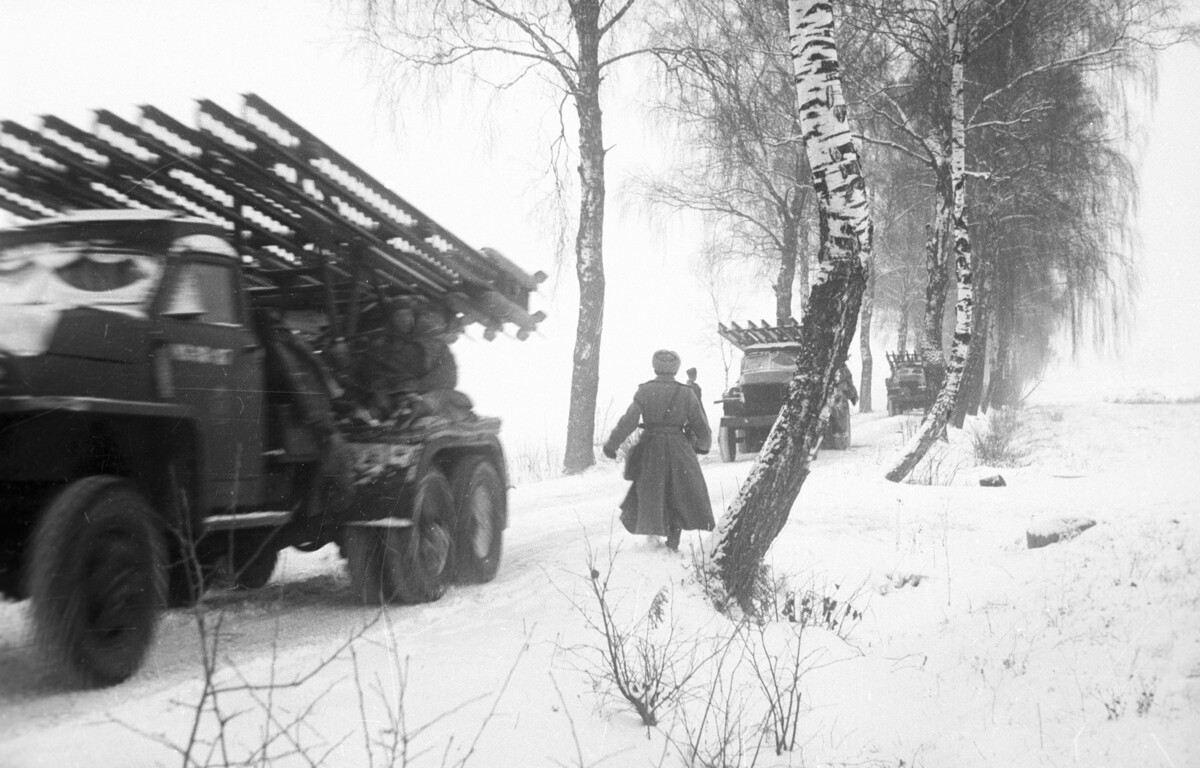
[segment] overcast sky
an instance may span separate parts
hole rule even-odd
[[[51,113],[88,127],[91,109],[103,107],[132,118],[138,104],[151,103],[190,123],[193,99],[208,98],[235,109],[241,92],[259,94],[472,244],[494,246],[531,271],[540,269],[555,275],[536,302],[551,314],[540,336],[525,342],[464,340],[458,347],[464,366],[464,386],[483,408],[507,417],[510,426],[535,441],[544,433],[557,442],[566,405],[574,321],[574,272],[569,259],[556,273],[545,196],[546,134],[557,125],[553,105],[524,92],[489,100],[452,96],[434,105],[414,95],[403,101],[401,122],[381,104],[379,78],[346,45],[344,0],[204,0],[5,0],[0,26],[0,118],[32,124],[40,114]],[[722,385],[720,363],[706,343],[715,329],[689,265],[699,239],[689,222],[658,220],[621,192],[628,176],[665,153],[634,112],[617,106],[606,110],[610,197],[605,246],[609,280],[601,408],[622,409],[637,382],[649,377],[649,353],[661,346],[673,347],[701,368],[701,383],[716,397]],[[1179,343],[1178,331],[1191,326],[1189,295],[1200,282],[1194,222],[1200,213],[1200,52],[1180,49],[1164,55],[1158,102],[1148,124],[1142,173],[1143,300],[1137,341],[1126,357],[1200,384],[1200,352],[1193,341]],[[754,317],[771,316],[770,304],[745,310]]]

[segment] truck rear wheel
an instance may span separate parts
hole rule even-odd
[[[454,511],[454,499],[450,485],[445,476],[438,470],[429,470],[418,482],[414,497],[412,512],[412,525],[406,528],[388,528],[384,558],[384,587],[390,587],[394,596],[407,604],[438,600],[445,593],[452,564],[452,523]]]
[[[28,571],[35,629],[42,646],[89,684],[112,685],[128,678],[140,667],[153,639],[159,612],[166,596],[165,551],[152,508],[140,494],[118,477],[97,475],[71,483],[53,499],[42,514],[32,539]]]
[[[388,602],[390,595],[385,594],[384,585],[384,570],[383,566],[386,530],[374,527],[349,525],[343,528],[341,541],[347,561],[347,568],[350,576],[352,591],[357,600],[368,605],[380,605]]]
[[[736,432],[733,428],[727,427],[720,427],[718,433],[718,445],[722,461],[727,462],[732,462],[736,460],[737,454],[737,439]]]
[[[481,456],[469,456],[457,465],[451,475],[456,516],[455,559],[456,575],[461,582],[482,583],[492,580],[498,571],[501,555],[506,499],[505,490],[499,474],[492,462]]]
[[[176,544],[168,547],[169,559],[167,569],[167,606],[173,608],[186,608],[194,606],[201,598],[212,577],[211,567],[202,565],[193,554],[183,552],[183,546]]]

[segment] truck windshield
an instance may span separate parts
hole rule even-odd
[[[53,310],[84,306],[99,307],[144,316],[162,273],[162,259],[126,246],[85,241],[22,243],[0,248],[0,307],[44,305]]]
[[[750,352],[743,358],[742,372],[753,372],[770,370],[793,369],[796,365],[796,359],[792,353],[783,351],[764,351],[760,352]]]

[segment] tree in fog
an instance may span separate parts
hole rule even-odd
[[[800,135],[792,70],[785,39],[778,32],[788,22],[785,0],[694,0],[683,5],[675,4],[655,15],[654,53],[661,64],[663,92],[656,109],[682,141],[679,163],[668,175],[641,182],[642,191],[651,201],[674,209],[699,211],[715,231],[709,250],[721,249],[733,259],[773,264],[772,290],[775,296],[775,319],[782,324],[798,314],[793,307],[793,294],[803,297],[808,288],[808,222],[814,218],[809,171]]]
[[[964,381],[974,328],[974,272],[977,260],[972,253],[972,228],[967,226],[966,186],[986,180],[996,169],[981,173],[972,142],[987,131],[1014,131],[1040,118],[1045,105],[1016,98],[1031,86],[1058,71],[1112,69],[1144,47],[1143,33],[1161,21],[1153,13],[1171,4],[1171,0],[949,0],[922,6],[866,0],[856,4],[856,18],[885,35],[895,48],[897,63],[891,76],[880,82],[859,84],[874,123],[887,125],[888,130],[868,138],[924,164],[932,180],[934,213],[927,246],[928,278],[925,319],[921,345],[930,373],[936,373],[941,352],[942,316],[947,271],[943,255],[953,254],[956,289],[954,334],[938,396],[918,432],[887,477],[901,480],[944,432]],[[1029,53],[1019,66],[1008,68],[999,81],[983,83],[978,75],[1007,44]]]
[[[607,72],[618,62],[645,51],[635,48],[622,48],[613,40],[636,0],[526,0],[515,4],[492,0],[361,0],[363,42],[393,66],[399,76],[457,69],[501,91],[526,78],[537,78],[554,87],[561,110],[571,103],[578,122],[577,141],[580,200],[575,248],[579,301],[564,462],[564,471],[574,474],[594,464],[594,436],[605,297],[603,234],[605,215],[605,156],[601,86]],[[562,122],[555,148],[567,145],[566,126]],[[526,137],[508,137],[522,142]]]
[[[808,460],[824,429],[823,411],[827,406],[837,372],[844,363],[855,330],[871,247],[871,227],[867,192],[859,160],[859,152],[849,128],[842,92],[832,7],[826,0],[789,0],[789,35],[799,107],[800,125],[817,200],[823,210],[826,226],[808,309],[801,324],[799,361],[783,408],[750,472],[711,540],[712,565],[729,598],[746,611],[753,611],[752,594],[765,554],[785,524],[808,472]]]
[[[977,273],[979,323],[957,420],[991,400],[1009,404],[1048,361],[1053,336],[1066,324],[1074,342],[1086,316],[1095,319],[1098,332],[1118,326],[1136,285],[1133,259],[1135,250],[1130,231],[1137,190],[1134,170],[1127,154],[1131,128],[1125,102],[1128,87],[1153,80],[1152,48],[1194,36],[1194,29],[1172,26],[1172,2],[1092,3],[1084,5],[1041,0],[1010,19],[1008,26],[979,50],[972,75],[977,105],[971,117],[973,164],[988,174],[976,188],[977,233],[983,250]],[[1080,51],[1064,64],[1062,54],[1081,31],[1109,44]]]
[[[903,157],[885,150],[872,152],[872,217],[874,224],[874,245],[860,315],[858,333],[860,346],[859,413],[867,413],[873,410],[872,394],[874,362],[870,344],[877,321],[895,315],[897,330],[897,348],[902,351],[906,349],[908,316],[913,313],[923,281],[924,271],[921,257],[924,240],[921,236],[928,192],[914,178],[912,164]]]

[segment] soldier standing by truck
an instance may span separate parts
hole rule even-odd
[[[687,377],[687,385],[694,393],[698,401],[703,406],[703,400],[702,389],[697,380],[697,370],[694,366],[687,369],[686,373]]]
[[[851,442],[851,429],[849,405],[858,403],[859,396],[849,367],[844,362],[836,374],[825,438],[826,447],[842,450],[849,449]]]

